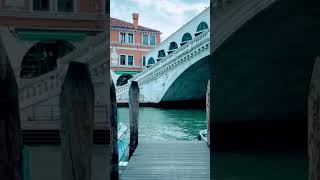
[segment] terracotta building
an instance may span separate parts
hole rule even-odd
[[[5,43],[12,65],[18,79],[30,79],[53,70],[57,65],[57,60],[95,37],[96,35],[104,32],[107,26],[107,17],[108,3],[104,0],[15,0],[0,0],[0,34],[2,39]]]
[[[116,74],[114,78],[118,86],[126,83],[128,79],[132,78],[134,74],[141,72],[145,68],[146,64],[146,60],[144,55],[150,51],[156,46],[160,43],[160,31],[139,25],[139,14],[133,12],[132,17],[133,20],[132,23],[124,21],[111,17],[110,22],[110,64],[111,70]]]

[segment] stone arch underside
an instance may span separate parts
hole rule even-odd
[[[205,96],[207,87],[207,82],[209,78],[209,61],[208,63],[209,56],[207,56],[198,61],[192,65],[175,79],[174,81],[167,90],[163,97],[162,96],[161,102],[172,101],[182,101],[201,100],[205,100]]]

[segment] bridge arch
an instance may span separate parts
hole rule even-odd
[[[206,30],[210,28],[209,27],[207,23],[203,21],[197,26],[197,32],[196,30],[195,36],[198,36],[199,35]]]
[[[116,86],[121,86],[127,84],[129,79],[133,78],[134,77],[130,74],[124,74],[122,75],[117,79]]]
[[[182,39],[180,45],[182,46],[188,42],[188,41],[192,40],[192,35],[189,33],[185,33],[182,37]]]
[[[168,51],[168,54],[172,53],[174,50],[178,49],[178,44],[175,42],[174,41],[170,42],[170,43]]]
[[[21,63],[20,78],[24,79],[33,78],[49,72],[57,68],[57,59],[63,57],[74,49],[74,46],[66,41],[60,40],[47,40],[45,41],[41,41],[32,46],[27,52],[23,58],[22,62]]]

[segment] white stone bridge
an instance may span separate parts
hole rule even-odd
[[[140,88],[140,101],[144,103],[158,103],[163,102],[186,101],[204,100],[210,71],[210,52],[213,53],[228,37],[256,14],[274,2],[272,0],[252,1],[239,1],[235,0],[226,2],[222,4],[214,4],[211,21],[214,33],[210,35],[210,9],[209,7],[177,31],[149,53],[145,56],[148,61],[149,68],[130,79],[127,84],[117,88],[117,100],[124,103],[128,102],[128,94],[131,81],[137,81]],[[176,46],[176,50],[171,48]]]
[[[138,82],[141,89],[141,101],[145,102],[158,103],[162,101],[173,101],[203,99],[205,95],[206,86],[209,75],[209,55],[229,37],[245,23],[265,8],[274,2],[274,0],[234,0],[230,3],[227,3],[222,6],[218,6],[214,7],[210,17],[210,8],[208,8],[181,28],[147,55],[149,68],[138,75],[131,79]],[[100,34],[77,46],[73,51],[65,56],[58,59],[56,69],[31,79],[19,79],[19,73],[22,56],[18,56],[13,52],[9,52],[12,65],[16,74],[19,88],[20,113],[22,121],[28,121],[28,123],[22,123],[23,126],[29,125],[35,127],[39,121],[51,122],[59,119],[59,95],[69,61],[77,61],[87,63],[89,66],[94,84],[95,92],[95,102],[96,106],[95,121],[105,125],[106,115],[106,97],[109,93],[109,86],[106,80],[110,78],[109,73],[108,54],[108,34]],[[117,96],[119,102],[127,102],[129,84],[117,88]],[[5,42],[7,38],[13,37],[9,30],[2,30],[1,35]],[[210,24],[213,24],[213,34],[210,34]],[[23,49],[27,51],[32,45],[26,45]],[[51,128],[57,128],[58,124],[52,124]],[[16,49],[9,46],[7,50]]]
[[[210,8],[206,8],[205,10],[170,36],[159,45],[146,55],[147,63],[147,69],[131,78],[126,85],[120,86],[117,87],[117,102],[128,102],[128,91],[132,80],[133,81],[137,81],[140,89],[140,98],[141,102],[150,103],[158,103],[161,101],[177,101],[202,99],[204,97],[206,89],[206,83],[209,77],[209,68],[208,57],[210,53]]]

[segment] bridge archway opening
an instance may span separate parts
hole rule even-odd
[[[207,23],[203,21],[204,22],[202,22],[198,25],[197,30],[195,34],[195,36],[197,36],[204,32],[205,30],[209,29],[208,24]]]
[[[182,39],[180,45],[182,46],[188,42],[188,41],[192,40],[192,35],[189,33],[185,33],[182,37]]]
[[[148,60],[148,66],[155,64],[155,61],[153,57],[150,57]]]
[[[130,74],[124,74],[122,75],[117,79],[116,86],[121,86],[127,84],[129,79],[133,78],[134,77]]]
[[[163,49],[158,51],[158,56],[157,61],[159,61],[165,57],[166,55],[164,50]]]
[[[26,54],[23,58],[21,65],[20,78],[24,79],[28,79],[36,77],[54,70],[57,66],[57,59],[63,57],[74,49],[74,46],[67,42],[62,40],[45,40],[47,41],[43,41],[39,42],[30,48]]]
[[[170,42],[168,53],[169,54],[173,52],[174,52],[174,50],[178,49],[178,44],[177,43],[173,41],[174,42]]]

